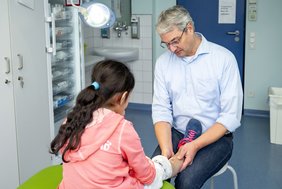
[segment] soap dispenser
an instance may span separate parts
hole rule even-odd
[[[104,38],[108,38],[109,40],[110,36],[110,28],[103,28],[99,31],[101,31],[101,37]]]
[[[132,16],[131,21],[131,37],[134,39],[139,39],[140,37],[140,18],[135,16]]]

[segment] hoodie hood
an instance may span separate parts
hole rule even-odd
[[[67,161],[73,162],[82,161],[86,159],[91,155],[95,153],[101,146],[107,142],[107,141],[112,135],[118,127],[120,124],[123,119],[124,121],[124,116],[123,116],[105,108],[101,108],[93,112],[93,121],[87,125],[84,132],[81,137],[81,142],[80,147],[78,150],[72,151],[67,152],[65,157]]]

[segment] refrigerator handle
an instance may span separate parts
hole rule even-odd
[[[47,22],[51,23],[51,31],[52,43],[52,47],[47,47],[46,50],[48,53],[52,53],[53,56],[57,55],[56,54],[56,34],[55,19],[54,12],[53,14],[52,12],[50,17],[46,17],[46,22]]]
[[[55,22],[55,18],[54,13],[51,13],[51,23],[52,37],[52,41],[53,55],[54,57],[56,54],[56,35]]]

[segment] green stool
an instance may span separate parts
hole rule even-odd
[[[57,189],[58,186],[62,179],[62,165],[54,165],[46,168],[45,168],[34,175],[18,187],[17,189]],[[166,181],[164,181],[161,189],[175,189],[173,185]]]
[[[62,179],[62,165],[55,165],[45,168],[34,175],[26,181],[19,186],[18,189],[57,189],[58,186]]]
[[[165,182],[164,180],[163,185],[161,189],[175,189],[175,187],[170,183],[166,181]]]

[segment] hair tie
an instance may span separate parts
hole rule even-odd
[[[99,83],[95,81],[91,84],[94,88],[94,90],[98,90],[100,87]]]

